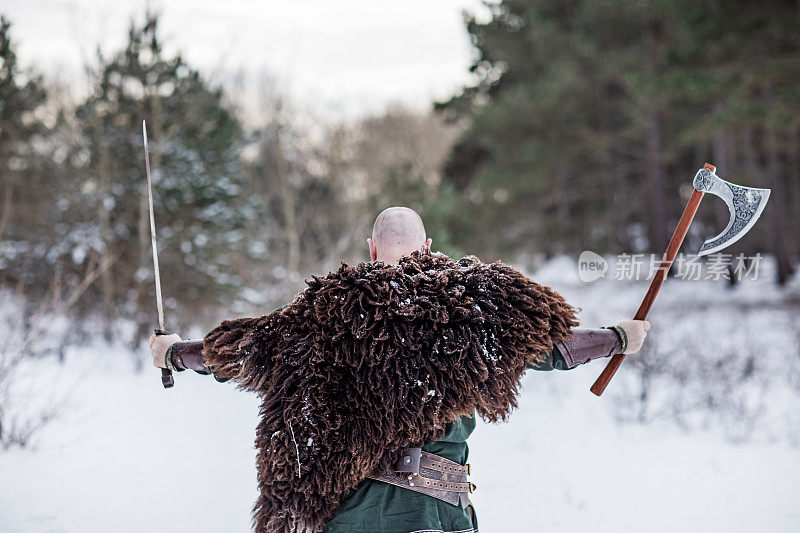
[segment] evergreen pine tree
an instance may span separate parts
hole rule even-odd
[[[192,320],[197,320],[209,303],[229,303],[241,285],[233,267],[247,252],[244,225],[253,213],[253,201],[242,193],[246,179],[238,154],[246,139],[242,126],[224,103],[221,89],[213,88],[179,56],[165,55],[159,35],[157,15],[147,15],[143,25],[131,24],[126,46],[107,60],[101,57],[101,67],[93,94],[78,108],[90,156],[81,181],[89,185],[95,204],[91,217],[98,221],[106,253],[116,259],[103,293],[109,309],[121,306],[136,317],[140,337],[152,326],[155,308],[141,120],[147,119],[163,290],[167,307],[174,310],[179,300],[183,309],[192,309]]]

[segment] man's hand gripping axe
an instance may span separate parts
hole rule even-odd
[[[652,282],[634,319],[639,320],[645,319],[664,281],[705,193],[710,193],[718,196],[724,200],[730,210],[730,220],[725,229],[718,235],[705,241],[698,254],[702,256],[717,252],[734,243],[746,234],[753,226],[761,214],[768,200],[770,193],[769,189],[754,188],[739,186],[720,179],[715,173],[716,167],[707,163],[697,173],[693,182],[694,189]],[[618,354],[613,356],[602,373],[590,389],[597,397],[601,395],[624,359],[626,354]]]
[[[152,187],[152,181],[150,167],[148,143],[145,120],[143,120],[142,130],[145,155],[145,165],[148,190],[149,214],[154,272],[159,328],[154,330],[156,335],[167,335],[164,324],[164,317],[159,268],[154,213]],[[174,386],[174,379],[171,370],[162,368],[162,384],[164,388],[170,388]]]

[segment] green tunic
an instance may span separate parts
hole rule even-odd
[[[378,531],[385,533],[472,533],[478,531],[477,517],[471,506],[465,509],[423,494],[366,478],[350,493],[345,497],[337,510],[337,514],[326,526],[322,533],[372,533]],[[423,446],[424,450],[439,455],[463,465],[467,462],[469,451],[466,441],[476,426],[475,414],[464,416],[448,424],[443,438],[433,443]],[[568,370],[565,360],[555,347],[552,352],[539,363],[531,365],[527,369],[546,371],[555,369]]]

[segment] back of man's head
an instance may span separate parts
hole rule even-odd
[[[420,217],[414,210],[404,207],[390,207],[379,214],[374,223],[370,245],[371,256],[373,260],[377,260],[387,263],[397,263],[401,257],[409,255],[413,252],[430,246],[430,239],[426,238],[425,228]]]

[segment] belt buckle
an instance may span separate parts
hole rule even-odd
[[[476,489],[477,488],[475,484],[473,482],[469,482],[469,493],[473,493]]]

